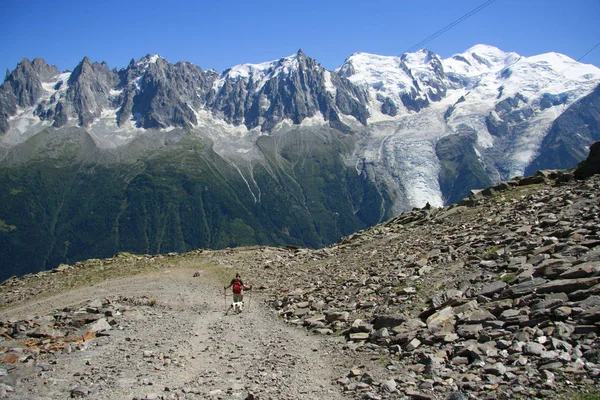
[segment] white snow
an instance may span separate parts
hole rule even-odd
[[[257,82],[256,91],[260,91],[267,81],[281,75],[288,75],[294,70],[298,69],[299,65],[298,54],[294,54],[277,60],[256,64],[243,64],[237,65],[224,72],[218,80],[213,84],[213,88],[218,92],[227,79],[233,82],[240,80]]]
[[[337,93],[337,89],[334,85],[331,78],[331,72],[326,70],[325,72],[324,70],[325,86],[326,90],[331,94],[333,98],[335,98]]]
[[[526,98],[527,102],[519,101],[519,108],[533,110],[535,114],[528,122],[527,128],[515,143],[511,143],[508,156],[511,161],[509,170],[510,177],[523,174],[526,167],[537,154],[540,144],[550,128],[552,123],[568,106],[589,93],[600,83],[600,70],[592,65],[581,64],[562,54],[548,53],[530,57],[522,57],[514,53],[505,53],[493,46],[477,45],[463,53],[443,60],[444,70],[471,82],[465,102],[456,105],[448,124],[453,130],[463,123],[477,131],[479,148],[489,148],[494,146],[495,139],[487,130],[484,117],[489,114],[496,118],[500,118],[493,109],[499,101],[514,96],[518,93]],[[545,93],[567,98],[567,103],[542,110],[536,105]],[[461,58],[466,59],[471,65],[466,64]]]
[[[446,73],[453,73],[470,77],[496,72],[516,62],[522,57],[517,54],[512,52],[507,53],[493,46],[479,44],[472,47],[460,54],[456,54],[449,58],[442,61]]]
[[[322,126],[327,125],[328,122],[326,121],[321,113],[317,112],[316,114],[310,117],[305,118],[300,124],[302,126]]]
[[[261,94],[259,98],[259,105],[262,110],[267,110],[270,108],[271,104],[271,102],[266,95],[262,94]]]
[[[336,71],[354,83],[367,88],[369,93],[369,132],[354,157],[376,163],[379,180],[386,180],[389,185],[397,185],[398,191],[406,196],[408,203],[399,207],[405,209],[414,206],[422,206],[428,201],[433,205],[440,205],[442,200],[437,179],[440,165],[434,150],[439,138],[469,126],[477,135],[476,153],[484,163],[483,152],[499,144],[502,139],[495,137],[488,132],[485,118],[491,114],[500,119],[493,109],[499,102],[518,93],[527,99],[518,103],[521,110],[533,110],[534,114],[515,143],[507,144],[510,175],[522,175],[525,168],[534,158],[553,121],[571,104],[592,91],[600,82],[600,70],[594,66],[577,63],[568,57],[557,53],[549,53],[531,57],[525,57],[487,45],[477,45],[461,53],[440,61],[446,75],[456,79],[442,82],[449,90],[440,102],[429,101],[429,106],[417,114],[405,109],[402,104],[401,95],[418,89],[413,84],[412,76],[416,79],[421,90],[420,98],[424,99],[433,82],[439,83],[431,62],[435,56],[423,50],[397,57],[360,53],[354,54]],[[538,104],[545,93],[567,98],[566,104],[542,110]],[[387,97],[398,107],[398,114],[393,117],[381,113],[381,106]],[[455,106],[447,122],[443,116],[450,106]],[[463,96],[465,101],[457,102]],[[463,86],[455,81],[463,81]]]
[[[160,59],[165,59],[158,54],[154,54],[152,55],[148,54],[140,59],[136,64],[142,69],[147,69],[150,64],[154,64],[155,63]]]
[[[392,99],[397,106],[401,107],[402,103],[400,99],[400,95],[405,92],[409,91],[413,84],[411,77],[403,70],[402,65],[403,63],[400,57],[388,56],[383,56],[365,53],[357,53],[349,57],[344,64],[337,71],[355,84],[370,88],[372,111],[373,109],[372,118],[377,118],[385,120],[386,116],[379,111],[380,107],[374,102],[378,94],[383,97],[388,97]]]

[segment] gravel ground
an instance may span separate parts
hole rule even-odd
[[[155,304],[134,304],[122,313],[118,325],[101,336],[87,342],[70,345],[58,353],[38,357],[34,362],[16,364],[17,370],[7,375],[9,388],[5,398],[50,399],[81,397],[92,399],[168,399],[172,398],[265,399],[287,399],[344,398],[335,380],[348,371],[349,366],[337,349],[344,344],[342,339],[312,335],[301,329],[286,325],[264,306],[260,293],[245,296],[249,306],[240,314],[224,313],[226,305],[222,285],[207,278],[192,276],[189,269],[174,268],[154,273],[125,278],[67,292],[47,299],[9,308],[0,312],[0,320],[18,320],[53,314],[57,310],[69,306],[78,307],[92,300],[142,296],[155,300]],[[0,345],[9,347],[19,345],[5,340]]]

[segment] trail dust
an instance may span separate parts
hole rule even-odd
[[[245,293],[246,308],[242,313],[225,315],[225,308],[232,300],[231,296],[224,297],[223,284],[201,273],[199,277],[194,277],[188,268],[174,268],[106,282],[90,287],[77,289],[44,299],[0,311],[0,320],[24,319],[51,314],[68,306],[75,307],[93,299],[147,296],[156,304],[132,307],[123,313],[119,326],[107,331],[108,336],[102,336],[83,344],[78,348],[68,348],[41,361],[28,372],[26,367],[12,384],[15,388],[14,397],[9,393],[7,398],[54,399],[80,396],[91,399],[155,399],[202,398],[229,399],[342,399],[343,395],[335,381],[348,369],[338,348],[344,344],[342,338],[315,336],[302,329],[286,325],[267,308],[260,293]],[[243,277],[252,285],[251,277]]]

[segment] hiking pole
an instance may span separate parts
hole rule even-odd
[[[224,299],[226,312],[226,314],[228,310],[227,307],[227,302],[226,293],[226,289],[224,289]]]
[[[249,293],[250,291],[250,293],[248,297],[248,310],[249,312],[251,302],[252,294],[252,289],[250,289]]]

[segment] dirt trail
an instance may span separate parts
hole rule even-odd
[[[334,380],[348,370],[337,350],[343,343],[339,339],[314,336],[301,329],[285,325],[265,307],[258,292],[250,300],[250,306],[240,315],[224,315],[225,302],[221,284],[202,277],[193,278],[189,269],[174,269],[118,280],[76,290],[33,303],[4,310],[0,314],[0,320],[19,319],[50,314],[57,309],[93,300],[121,296],[147,296],[157,300],[156,306],[133,307],[123,314],[118,328],[108,331],[109,335],[84,343],[82,348],[74,348],[20,370],[12,384],[15,390],[7,398],[60,399],[83,393],[88,399],[182,398],[246,399],[251,394],[261,399],[340,399],[344,397]]]

